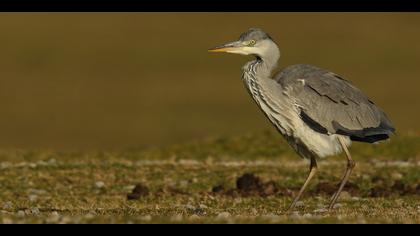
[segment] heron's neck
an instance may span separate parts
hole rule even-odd
[[[271,78],[272,72],[276,69],[278,65],[278,61],[280,57],[280,51],[278,47],[275,43],[271,42],[263,48],[262,51],[253,62],[258,66],[255,67],[255,71],[259,76],[257,77],[262,78]]]
[[[265,56],[256,56],[256,59],[247,63],[243,69],[245,74],[246,73],[252,73],[255,75],[255,79],[260,80],[271,79],[273,71],[277,68],[278,64],[278,61],[280,57],[280,52],[278,48],[274,43],[263,55]]]

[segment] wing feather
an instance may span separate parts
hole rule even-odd
[[[301,117],[304,122],[313,129],[318,132],[326,130],[329,134],[340,134],[349,136],[354,140],[359,141],[372,142],[388,138],[389,135],[395,131],[394,127],[384,112],[369,99],[364,93],[342,77],[326,70],[309,65],[294,65],[287,68],[274,77],[275,80],[283,86],[288,95],[292,97],[301,110]]]

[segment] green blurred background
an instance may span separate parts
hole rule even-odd
[[[0,18],[0,131],[0,148],[51,148],[59,150],[111,150],[133,147],[157,146],[212,136],[242,134],[272,128],[248,96],[240,79],[242,65],[251,58],[234,55],[208,54],[207,48],[235,39],[250,27],[261,27],[277,41],[282,51],[281,66],[299,63],[309,63],[331,70],[347,78],[364,91],[379,105],[387,111],[400,133],[420,131],[419,117],[420,55],[420,13],[212,13],[1,13]]]

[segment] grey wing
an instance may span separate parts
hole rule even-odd
[[[341,77],[331,72],[309,65],[297,65],[286,68],[274,78],[282,85],[289,96],[293,97],[300,110],[300,117],[306,124],[314,130],[321,133],[339,134],[349,136],[353,141],[374,142],[388,138],[395,130],[392,124],[384,112],[357,88]]]

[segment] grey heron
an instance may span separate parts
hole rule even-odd
[[[310,161],[310,168],[309,175],[288,209],[293,209],[317,171],[317,159],[345,152],[347,159],[347,164],[345,172],[339,185],[338,189],[332,197],[329,205],[329,209],[333,208],[342,190],[349,178],[355,165],[348,149],[352,141],[372,143],[387,139],[396,131],[391,122],[382,109],[375,105],[364,93],[342,77],[330,71],[306,64],[290,65],[278,73],[274,74],[280,55],[280,51],[277,45],[269,35],[260,29],[252,28],[240,35],[238,40],[210,49],[209,52],[224,52],[245,55],[252,55],[256,58],[243,66],[242,79],[247,90],[260,109],[296,152],[302,157]]]

